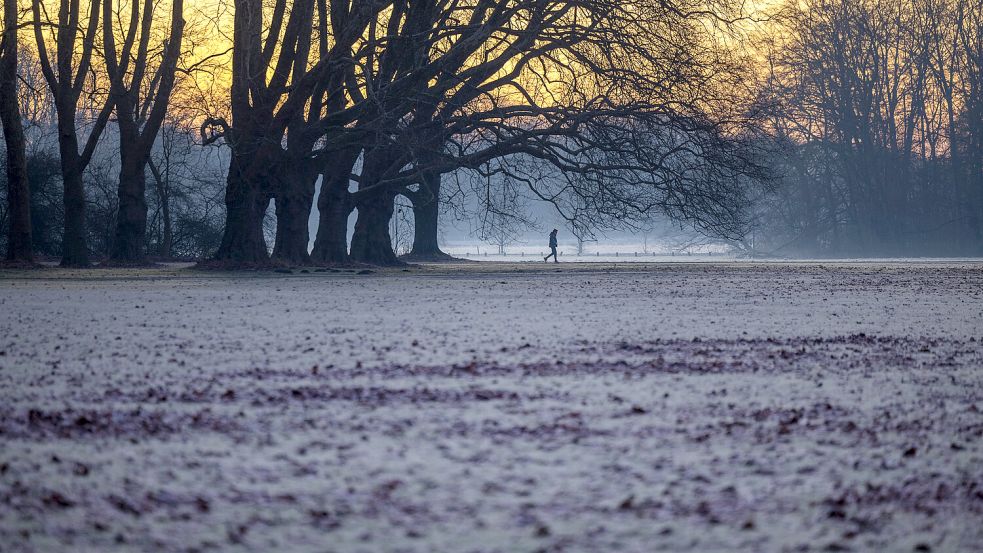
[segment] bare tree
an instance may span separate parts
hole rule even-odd
[[[42,0],[32,0],[33,26],[37,51],[43,75],[52,94],[57,114],[58,142],[64,193],[64,230],[62,242],[62,266],[89,266],[89,252],[87,247],[85,223],[85,200],[83,172],[90,161],[112,110],[112,101],[107,97],[101,108],[96,109],[84,146],[79,150],[79,100],[83,93],[96,94],[94,88],[97,84],[90,74],[92,58],[100,15],[100,0],[91,0],[87,11],[83,11],[80,0],[59,0],[59,9],[56,21],[50,20]],[[54,64],[49,54],[45,28],[54,28]],[[80,27],[81,21],[85,21],[85,28]]]
[[[971,237],[978,252],[983,240],[983,0],[962,0],[958,3],[959,17],[959,42],[965,62],[962,90],[964,107],[961,119],[965,130],[965,136],[955,148],[962,148],[961,156],[969,161],[963,169],[968,176],[963,187],[965,191],[962,196],[967,205],[966,214]]]
[[[175,193],[175,173],[182,170],[187,171],[189,163],[188,152],[191,142],[191,130],[182,125],[179,120],[172,119],[164,122],[160,132],[160,146],[156,156],[153,151],[147,165],[151,171],[155,202],[155,207],[150,226],[156,235],[153,240],[156,244],[156,255],[165,259],[171,258],[173,254],[174,238],[172,203]]]
[[[146,185],[146,171],[151,152],[166,114],[169,100],[175,83],[175,74],[180,53],[184,26],[183,11],[183,0],[172,0],[170,28],[159,55],[159,61],[153,70],[151,62],[151,43],[156,4],[151,0],[133,0],[121,48],[117,52],[115,28],[122,25],[122,16],[113,10],[113,0],[103,0],[103,40],[105,65],[110,81],[110,96],[115,108],[119,130],[120,169],[118,190],[119,204],[113,247],[110,256],[115,262],[142,262],[145,258],[145,250],[147,222]]]
[[[207,142],[223,138],[232,150],[226,199],[227,219],[224,238],[215,259],[237,263],[265,263],[269,258],[262,232],[262,219],[271,198],[281,193],[278,223],[290,226],[282,235],[294,245],[304,243],[303,251],[281,244],[280,251],[290,258],[295,252],[306,258],[306,241],[293,233],[306,233],[306,214],[301,225],[295,215],[304,211],[288,204],[310,205],[313,195],[313,184],[318,168],[310,159],[309,145],[324,133],[310,131],[309,120],[319,120],[325,103],[332,104],[330,93],[341,75],[336,68],[351,63],[351,45],[362,36],[363,26],[386,6],[384,2],[361,0],[352,3],[332,1],[330,9],[322,2],[318,2],[319,23],[315,31],[314,0],[291,2],[280,0],[275,1],[268,25],[264,26],[264,3],[259,0],[236,0],[231,96],[232,124],[220,118],[210,118],[201,128]],[[319,36],[319,58],[312,62],[310,45],[314,36]],[[304,183],[299,195],[282,187],[298,180]],[[331,44],[326,35],[328,17],[332,22]],[[282,144],[288,129],[287,148]]]
[[[409,6],[398,13],[408,21],[396,34],[370,42],[380,48],[379,63],[363,68],[365,108],[357,98],[350,110],[362,109],[352,131],[366,133],[372,142],[364,147],[361,173],[351,176],[359,185],[353,196],[359,213],[350,253],[355,260],[385,264],[396,262],[386,234],[395,194],[435,198],[436,175],[464,168],[476,170],[491,162],[499,172],[505,165],[492,162],[507,156],[528,156],[550,164],[563,176],[565,190],[584,198],[617,198],[625,203],[616,211],[610,203],[592,217],[576,216],[576,220],[594,223],[635,211],[663,207],[676,214],[699,212],[674,202],[707,198],[708,187],[658,203],[651,201],[653,191],[668,189],[667,176],[679,177],[687,174],[660,162],[668,153],[676,164],[691,157],[690,169],[727,158],[729,166],[713,165],[709,171],[730,181],[730,195],[720,196],[721,203],[738,198],[733,189],[739,173],[753,179],[758,168],[752,163],[733,163],[741,158],[724,137],[734,129],[718,128],[706,117],[717,88],[710,82],[727,69],[713,53],[690,6],[656,3],[566,2],[545,0],[541,2],[496,2],[474,13],[457,3]],[[651,163],[637,155],[630,167],[622,167],[629,150],[617,144],[617,126],[633,127],[635,154],[658,154]],[[659,125],[672,127],[655,142],[645,142]],[[554,193],[538,194],[533,181],[525,180],[535,194],[560,206]],[[621,184],[620,195],[605,194],[611,181]],[[730,210],[720,207],[715,215],[732,215],[742,207],[736,203]],[[673,189],[676,194],[697,181],[684,179]],[[724,146],[723,152],[687,148],[686,143],[702,148]],[[645,177],[646,171],[660,169],[659,179]],[[425,219],[434,231],[423,235],[435,235],[436,217]],[[605,157],[611,163],[596,163],[589,155]],[[664,153],[651,148],[653,143],[670,148]],[[581,202],[597,209],[601,202]],[[692,131],[698,138],[685,138]]]
[[[288,93],[288,85],[292,66],[306,66],[306,59],[298,54],[298,48],[309,40],[314,2],[306,0],[294,3],[288,13],[286,0],[276,0],[264,41],[264,3],[260,0],[235,0],[231,94],[231,124],[220,118],[209,119],[202,126],[203,137],[209,142],[222,138],[232,151],[228,175],[225,235],[216,256],[217,260],[251,263],[264,263],[269,257],[263,231],[263,220],[273,192],[271,185],[282,166],[279,162],[285,123],[274,124],[279,109],[284,113],[283,99]],[[290,119],[290,112],[279,119]],[[287,102],[295,109],[296,102]]]
[[[7,201],[9,217],[6,260],[29,263],[33,261],[31,217],[30,208],[30,193],[26,152],[26,144],[17,91],[18,41],[18,9],[17,2],[13,0],[5,0],[4,5],[2,40],[0,38],[0,121],[3,127],[6,150]]]
[[[228,165],[227,151],[219,148],[202,146],[196,143],[198,128],[191,114],[180,115],[179,110],[172,110],[161,129],[160,136],[149,163],[153,186],[148,219],[150,251],[163,258],[203,259],[213,255],[221,240],[223,219],[223,194],[226,170]]]
[[[973,132],[982,125],[973,123],[973,53],[961,37],[982,36],[973,18],[983,7],[979,0],[911,0],[886,4],[874,1],[814,0],[804,3],[787,3],[778,19],[782,27],[773,34],[765,92],[771,106],[769,125],[784,150],[772,159],[787,175],[777,197],[769,198],[762,214],[773,221],[770,230],[788,245],[810,251],[852,255],[975,254],[980,251],[979,224],[983,198],[977,192],[981,178],[971,167],[975,158]]]
[[[609,154],[617,157],[614,133],[591,135],[589,119],[629,122],[636,113],[649,121],[680,122],[672,132],[681,133],[694,126],[705,131],[706,114],[720,105],[720,87],[711,84],[717,74],[730,74],[709,42],[715,25],[726,24],[725,10],[699,0],[613,2],[609,0],[497,0],[470,5],[446,0],[365,2],[275,1],[264,25],[264,4],[256,0],[237,0],[233,42],[232,123],[213,117],[201,127],[206,142],[222,138],[232,149],[227,196],[226,236],[216,258],[232,262],[263,263],[268,258],[260,223],[271,198],[277,199],[277,232],[273,256],[283,262],[307,262],[307,225],[316,177],[321,176],[320,225],[313,252],[316,261],[344,261],[346,220],[354,207],[359,212],[350,254],[355,261],[398,264],[388,230],[397,194],[411,198],[420,227],[418,249],[439,252],[435,241],[442,175],[460,169],[475,170],[505,156],[530,156],[570,175],[568,183],[593,183],[574,189],[580,196],[599,198],[604,192],[588,192],[601,170],[617,171],[617,163],[592,166],[584,152],[612,147]],[[652,183],[640,177],[645,162],[628,169],[641,197]],[[702,136],[725,137],[725,129],[711,129]],[[593,221],[609,218],[614,211],[610,206]],[[638,200],[633,207],[654,208],[656,204]],[[702,152],[691,151],[693,159],[711,159]],[[709,190],[704,189],[685,198],[698,199]],[[352,181],[359,187],[353,194],[347,190]],[[618,198],[629,198],[627,184]],[[638,101],[648,95],[657,102]]]

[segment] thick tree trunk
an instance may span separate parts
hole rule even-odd
[[[283,174],[276,198],[277,231],[273,254],[275,260],[291,264],[306,264],[311,260],[308,253],[309,233],[309,219],[313,203],[316,175],[303,167],[303,162],[298,162],[283,169]]]
[[[79,165],[77,140],[74,129],[69,133],[61,132],[65,127],[60,124],[59,145],[63,183],[64,225],[61,266],[66,267],[90,267],[86,237],[85,220],[85,202],[82,169]]]
[[[322,185],[318,199],[319,221],[314,247],[311,256],[312,261],[318,263],[346,263],[349,259],[347,237],[349,216],[354,208],[349,191],[351,168],[358,156],[358,150],[340,152],[329,159],[322,173]]]
[[[440,249],[438,243],[438,203],[434,200],[413,203],[414,223],[414,241],[410,255],[415,258],[436,257],[447,256]]]
[[[389,227],[394,208],[394,195],[387,192],[371,195],[357,202],[358,215],[352,240],[350,257],[353,261],[383,266],[395,266],[402,265],[393,251]]]
[[[4,4],[4,27],[6,35],[0,62],[0,121],[3,127],[6,150],[7,172],[7,197],[10,219],[8,230],[8,246],[6,254],[6,260],[25,262],[29,263],[33,261],[31,220],[30,213],[30,193],[25,149],[26,145],[16,91],[17,85],[17,7],[16,2],[8,1]]]
[[[3,122],[6,145],[7,169],[7,200],[10,217],[8,229],[8,238],[6,259],[10,261],[33,262],[31,217],[30,212],[30,196],[22,129],[15,129],[5,118]],[[20,137],[11,136],[19,133]],[[17,125],[21,123],[18,116]],[[16,147],[19,142],[20,148]]]
[[[440,175],[427,175],[418,192],[408,196],[412,203],[414,218],[414,239],[411,252],[404,258],[412,260],[448,260],[453,258],[440,250],[438,243],[438,225],[439,209]]]
[[[241,155],[233,153],[228,176],[225,201],[226,207],[226,222],[222,242],[214,257],[215,261],[224,261],[245,264],[265,264],[269,262],[269,256],[263,233],[263,219],[269,203],[268,196],[263,192],[258,177],[244,174],[244,165],[251,162],[240,160]]]
[[[114,262],[139,263],[146,261],[145,251],[147,216],[145,169],[145,160],[141,156],[128,153],[126,148],[121,148],[121,167],[119,175],[118,194],[119,203],[114,242],[110,257]],[[126,139],[124,135],[129,133],[121,133],[121,141]]]
[[[344,182],[339,178],[329,178],[325,174],[318,201],[319,217],[319,223],[314,248],[311,255],[314,262],[323,263],[345,263],[349,259],[347,239],[348,225],[348,218],[354,208],[349,196],[348,187],[348,175],[344,174]]]

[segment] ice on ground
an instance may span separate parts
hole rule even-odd
[[[979,551],[983,526],[983,266],[970,262],[906,264],[676,264],[623,267],[472,265],[465,269],[416,269],[368,274],[320,272],[236,276],[189,272],[115,274],[7,273],[0,281],[0,525],[4,551],[118,550],[451,551]]]

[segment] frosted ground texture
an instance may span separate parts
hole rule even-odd
[[[983,266],[976,264],[731,264],[519,268],[506,265],[383,272],[256,273],[238,277],[212,273],[5,273],[0,280],[0,551],[305,551],[318,552],[981,551],[983,539]]]

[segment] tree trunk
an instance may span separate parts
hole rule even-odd
[[[440,250],[438,243],[438,202],[432,199],[428,201],[413,202],[414,224],[414,240],[410,256],[416,258],[426,258],[430,257],[441,258],[447,255]]]
[[[26,145],[17,96],[17,3],[7,0],[4,4],[4,29],[6,35],[0,61],[0,121],[3,127],[6,148],[7,168],[7,198],[10,216],[8,231],[8,244],[6,260],[25,262],[29,263],[33,261],[31,220],[30,213],[30,193],[25,149]]]
[[[308,253],[309,233],[309,219],[313,203],[316,175],[304,167],[303,162],[299,161],[283,169],[284,176],[281,180],[276,197],[277,228],[273,256],[275,260],[291,264],[307,264],[311,260]]]
[[[343,184],[339,179],[329,178],[325,173],[318,202],[319,214],[319,224],[312,256],[313,261],[321,263],[345,263],[349,259],[347,238],[348,224],[348,219],[354,207],[348,193],[348,177],[346,173]]]
[[[394,208],[394,195],[388,192],[371,195],[357,202],[358,215],[352,240],[350,257],[353,261],[383,266],[395,266],[402,265],[393,251],[389,227]]]
[[[79,163],[78,145],[73,122],[60,122],[59,127],[59,145],[63,183],[64,227],[62,242],[62,257],[60,265],[64,267],[90,267],[89,258],[86,240],[85,217],[85,202],[82,169]],[[71,128],[70,132],[65,132],[65,128]]]
[[[322,186],[318,200],[319,222],[315,243],[311,255],[312,261],[319,263],[346,263],[349,259],[347,237],[348,219],[354,207],[350,197],[349,188],[351,168],[358,156],[359,150],[340,152],[329,159],[322,173]]]
[[[121,148],[121,167],[119,175],[118,194],[119,203],[114,242],[110,257],[114,262],[139,263],[146,261],[145,251],[147,216],[145,169],[145,159],[129,152],[129,148]],[[126,140],[129,133],[121,132],[121,142]]]
[[[414,239],[411,252],[404,258],[414,260],[448,260],[453,258],[440,250],[438,243],[438,225],[439,209],[440,175],[429,174],[424,177],[419,192],[407,195],[411,201],[414,215]]]
[[[247,264],[266,264],[270,260],[263,233],[263,219],[269,202],[268,197],[262,190],[258,178],[253,175],[243,174],[246,164],[256,162],[239,159],[243,156],[233,151],[227,182],[225,202],[226,206],[226,220],[222,242],[214,257],[215,261],[224,261]]]

